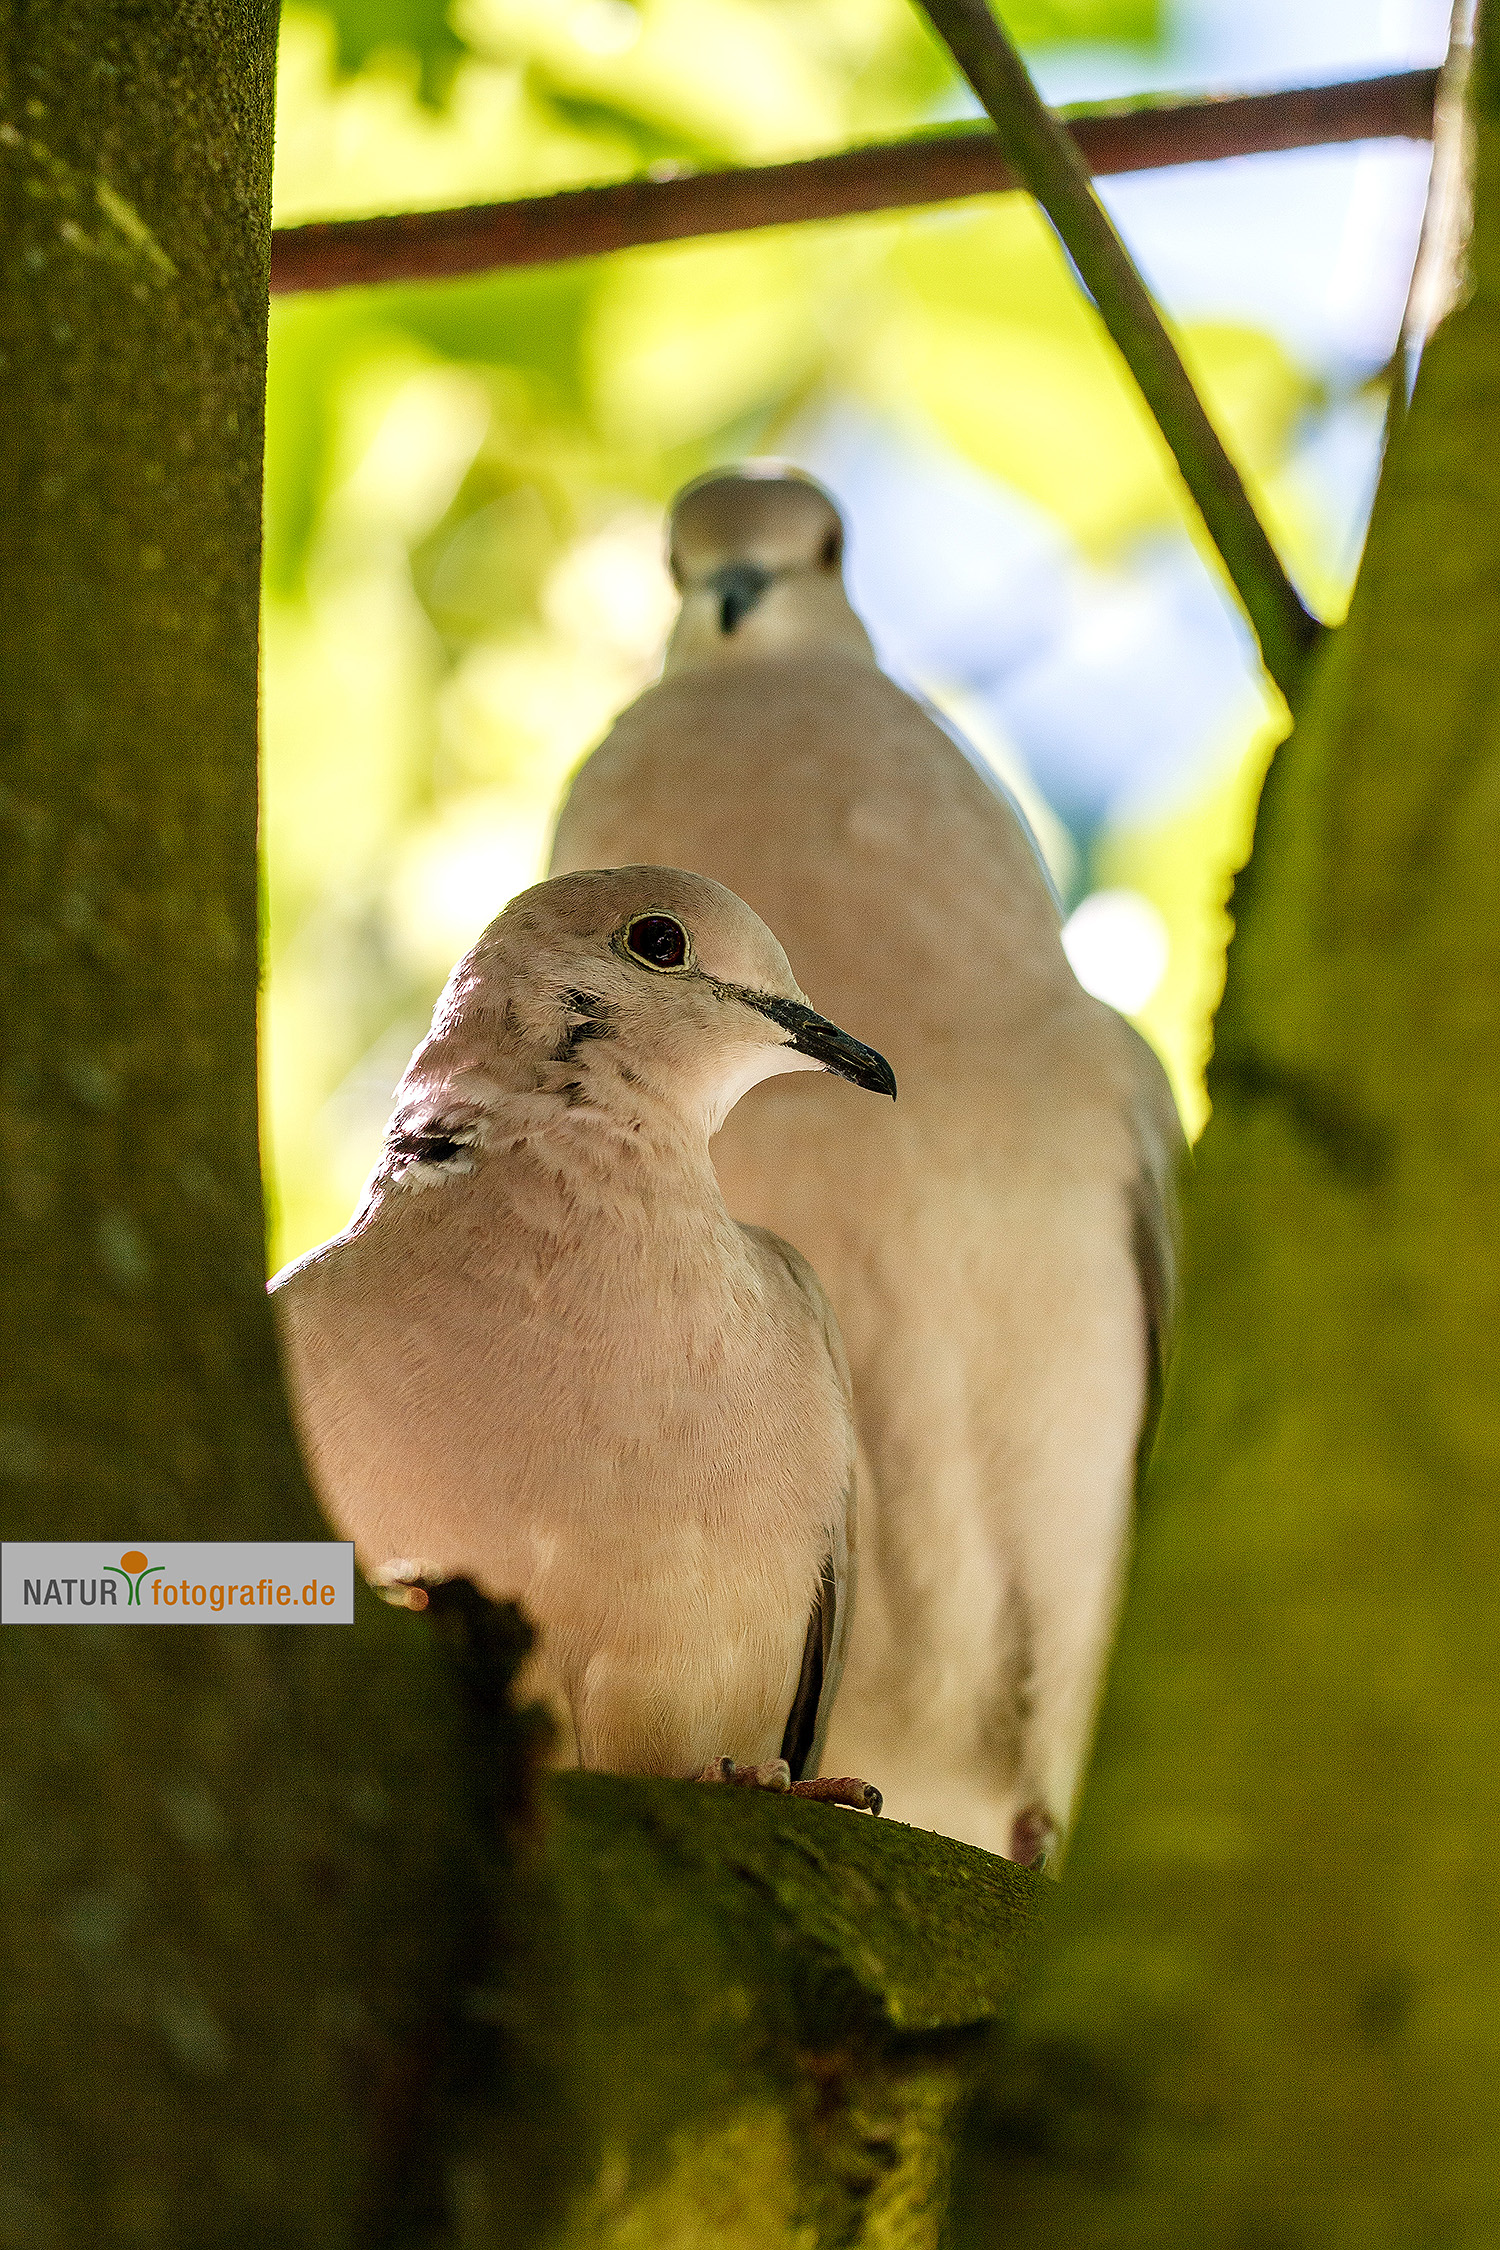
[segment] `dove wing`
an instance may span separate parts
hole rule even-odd
[[[843,1662],[844,1644],[847,1638],[848,1592],[846,1516],[823,1566],[806,1637],[800,1679],[781,1743],[780,1754],[787,1761],[794,1780],[816,1779]]]
[[[788,1762],[794,1780],[816,1778],[844,1663],[853,1607],[856,1549],[856,1480],[852,1385],[844,1346],[831,1305],[811,1265],[791,1245],[767,1230],[745,1227],[784,1267],[816,1322],[837,1375],[846,1408],[849,1436],[846,1475],[829,1548],[824,1558],[809,1618],[799,1681],[786,1722],[780,1753]]]

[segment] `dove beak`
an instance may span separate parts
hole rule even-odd
[[[714,571],[705,582],[719,601],[721,631],[726,636],[732,635],[744,617],[757,606],[771,583],[774,573],[750,563],[735,563]]]
[[[745,992],[741,995],[747,1002],[789,1032],[788,1045],[859,1087],[896,1098],[897,1088],[894,1072],[884,1057],[805,1005],[776,996]]]

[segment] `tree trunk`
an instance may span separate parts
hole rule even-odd
[[[1030,1988],[993,2063],[966,2149],[958,2240],[968,2246],[1199,2250],[1480,2250],[1500,2239],[1500,1626],[1500,1111],[1492,1084],[1500,1010],[1500,87],[1493,38],[1471,88],[1478,152],[1470,296],[1433,339],[1385,474],[1349,624],[1324,653],[1307,708],[1267,787],[1251,869],[1236,891],[1236,936],[1191,1204],[1183,1338],[1142,1503],[1139,1544],[1077,1840]]]
[[[747,1791],[577,1774],[556,1784],[558,1885],[570,1911],[569,1975],[575,2001],[568,2067],[575,2109],[589,2120],[590,2163],[551,2250],[937,2250],[947,2201],[955,2118],[983,2063],[985,2030],[1008,2000],[1052,1885],[982,1851],[892,1823]]]
[[[256,671],[261,458],[276,7],[273,0],[5,0],[0,7],[0,730],[0,979],[0,1270],[4,1277],[0,1462],[7,1537],[119,1540],[322,1537],[287,1425],[265,1295],[256,1121]],[[13,1934],[5,1991],[4,2240],[19,2244],[250,2245],[422,2239],[450,2203],[457,2074],[482,2095],[501,2056],[498,2035],[464,2013],[464,1986],[484,1982],[508,1875],[498,1836],[525,1775],[526,1744],[465,1687],[437,1633],[362,1596],[358,1623],[338,1628],[4,1629],[7,1819],[0,1871]],[[512,2137],[497,2166],[515,2242],[531,2231],[526,2198],[552,2176]]]
[[[960,1847],[824,1809],[678,1785],[576,1780],[549,1819],[531,1803],[536,1736],[505,1704],[525,1628],[460,1587],[416,1618],[360,1597],[353,1627],[7,1628],[1,1883],[12,1930],[0,2161],[0,2240],[27,2249],[235,2250],[681,2243],[936,2245],[954,2114],[1029,1933],[1035,1883]],[[257,0],[0,0],[0,342],[7,408],[0,430],[0,776],[4,1342],[0,1442],[8,1537],[57,1539],[316,1538],[322,1532],[286,1419],[263,1283],[255,1076],[255,673],[274,5]]]

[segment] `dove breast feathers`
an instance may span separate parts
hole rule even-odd
[[[795,1251],[728,1216],[708,1157],[707,1130],[651,1095],[646,1028],[631,1046],[622,1025],[633,978],[681,1045],[683,1014],[703,1047],[725,1004],[624,962],[601,969],[593,984],[617,979],[609,1032],[571,1050],[545,991],[533,1027],[523,999],[484,989],[502,980],[470,957],[403,1084],[386,1154],[348,1231],[279,1276],[274,1293],[297,1418],[323,1504],[369,1568],[403,1557],[519,1600],[542,1629],[531,1681],[559,1718],[561,1758],[616,1771],[692,1775],[723,1754],[752,1765],[780,1754],[829,1557],[843,1582],[852,1526],[853,1445],[846,1366],[818,1284]],[[462,1139],[427,1137],[442,1161],[415,1163],[416,1119],[463,1116]],[[769,1067],[780,1067],[781,1033],[756,1014]],[[727,1047],[718,1067],[743,1072],[741,1051]],[[778,946],[770,968],[797,992]]]

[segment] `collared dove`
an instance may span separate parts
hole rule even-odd
[[[708,1139],[746,1089],[771,1074],[820,1069],[894,1096],[885,1060],[812,1011],[771,931],[717,883],[664,867],[634,867],[543,882],[512,901],[457,966],[400,1086],[381,1158],[346,1232],[285,1270],[272,1285],[296,1418],[323,1505],[378,1580],[464,1576],[492,1595],[518,1597],[542,1630],[531,1684],[558,1716],[562,1762],[631,1773],[787,1782],[879,1809],[873,1787],[814,1781],[843,1657],[852,1587],[854,1452],[844,1353],[818,1281],[795,1249],[729,1217],[709,1157]]]
[[[889,1054],[903,1087],[900,1111],[856,1104],[830,1082],[795,1097],[768,1085],[737,1111],[715,1148],[729,1209],[793,1242],[811,1259],[834,1303],[852,1363],[864,1530],[861,1598],[827,1756],[840,1769],[879,1771],[889,1813],[1030,1863],[1066,1828],[1087,1746],[1127,1542],[1136,1451],[1169,1317],[1180,1128],[1165,1074],[1143,1039],[1077,983],[1062,949],[1058,902],[1016,806],[924,708],[883,674],[842,586],[840,514],[814,481],[770,463],[704,477],[678,497],[670,563],[683,600],[660,682],[641,694],[578,773],[557,824],[553,869],[660,857],[734,888],[776,929],[825,1003]]]

